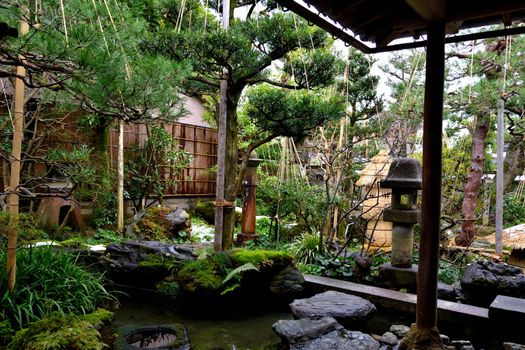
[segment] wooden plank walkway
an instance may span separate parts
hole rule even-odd
[[[335,290],[352,294],[362,297],[370,301],[379,307],[415,314],[416,309],[417,297],[415,294],[405,293],[387,289],[366,285],[324,277],[311,275],[303,275],[307,284],[314,289],[329,290]],[[443,300],[438,300],[438,320],[455,323],[475,322],[480,323],[485,323],[489,321],[489,314],[488,309],[480,307],[452,302]]]

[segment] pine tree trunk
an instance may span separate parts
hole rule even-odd
[[[505,158],[504,163],[504,193],[513,185],[515,177],[522,175],[525,167],[525,141],[523,135],[515,135],[511,140],[508,147]]]
[[[488,116],[477,116],[472,138],[472,152],[471,165],[468,177],[464,189],[464,194],[462,206],[462,215],[463,219],[461,232],[456,238],[456,244],[460,246],[469,246],[475,237],[475,223],[478,193],[481,186],[485,156],[485,151],[487,143],[487,137],[490,125],[490,117]]]

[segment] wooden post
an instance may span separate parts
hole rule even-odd
[[[442,144],[443,91],[444,87],[444,48],[445,26],[443,22],[430,22],[426,25],[428,30],[427,43],[426,72],[424,106],[423,145],[423,162],[422,215],[419,254],[419,266],[417,282],[417,303],[416,324],[418,330],[427,330],[435,328],[437,323],[437,278],[438,272],[441,205]]]
[[[219,114],[218,137],[217,171],[216,190],[215,232],[214,239],[214,247],[215,251],[223,251],[223,244],[222,240],[223,236],[224,211],[225,191],[225,169],[226,147],[227,110],[227,91],[228,83],[227,76],[228,72],[225,68],[223,72],[224,78],[220,82],[220,95]],[[227,29],[229,26],[230,8],[230,0],[223,0],[223,29]]]
[[[9,214],[7,258],[6,266],[8,274],[8,290],[13,291],[16,281],[16,254],[18,234],[19,197],[18,190],[20,179],[21,157],[21,153],[24,125],[24,111],[25,87],[22,79],[16,77],[15,84],[14,109],[13,133],[11,161],[9,194],[8,199]],[[28,33],[29,27],[27,22],[21,19],[20,26],[20,35],[22,36]],[[18,77],[25,77],[25,68],[19,65],[16,70]],[[20,56],[21,59],[25,58]]]
[[[501,99],[498,100],[497,125],[497,162],[496,185],[496,211],[495,253],[501,256],[503,250],[502,241],[503,219],[503,212],[504,172],[503,165],[504,159],[503,155],[504,147],[504,118],[503,114],[504,110],[504,101]]]
[[[117,219],[117,228],[118,232],[123,233],[124,227],[124,123],[122,120],[118,120],[118,139],[117,170],[118,174],[117,187],[117,198],[118,202]]]

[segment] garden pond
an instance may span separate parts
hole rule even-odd
[[[280,319],[292,319],[293,316],[287,304],[271,305],[255,299],[252,304],[235,305],[211,307],[207,306],[206,310],[198,306],[192,307],[183,307],[163,302],[157,298],[141,296],[134,296],[130,298],[121,298],[121,303],[119,309],[115,311],[114,329],[118,332],[122,329],[129,331],[130,327],[143,327],[181,324],[185,326],[188,334],[189,341],[193,350],[257,350],[276,349],[281,340],[272,329],[272,325]],[[401,324],[410,325],[412,316],[381,312],[376,314],[373,318],[364,325],[362,331],[381,335],[393,324]],[[122,337],[126,332],[120,331]]]

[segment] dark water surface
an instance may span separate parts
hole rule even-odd
[[[171,305],[162,305],[146,299],[137,300],[135,297],[133,300],[123,300],[120,308],[116,311],[115,328],[132,325],[137,326],[144,326],[163,325],[176,323],[183,324],[187,329],[192,349],[199,350],[221,349],[230,350],[234,349],[241,350],[260,350],[266,346],[280,342],[278,337],[272,330],[272,324],[281,319],[291,319],[293,315],[285,308],[270,307],[262,310],[259,308],[255,311],[250,311],[250,304],[226,310],[222,308],[218,310],[210,309],[208,313],[204,313],[200,310],[191,313],[191,307],[182,309]],[[257,304],[257,299],[252,302]]]

